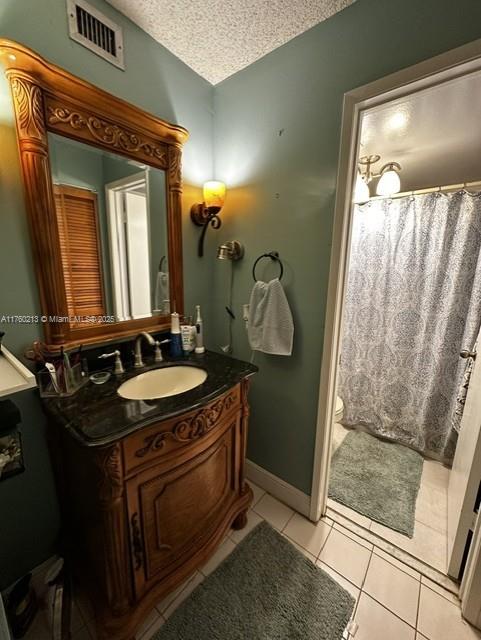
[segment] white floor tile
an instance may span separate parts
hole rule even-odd
[[[421,584],[422,584],[434,591],[448,600],[454,604],[459,607],[460,605],[460,601],[458,597],[454,594],[428,578],[422,575],[421,580]]]
[[[447,532],[447,491],[433,487],[426,483],[421,485],[418,495],[416,503],[415,519],[434,529],[444,534]]]
[[[162,627],[165,622],[165,618],[161,615],[159,615],[159,616],[153,623],[145,632],[141,639],[142,640],[150,640],[157,631]]]
[[[194,590],[203,580],[203,576],[198,572],[182,592],[179,595],[170,605],[163,614],[163,618],[167,619],[175,610]]]
[[[365,547],[369,550],[373,550],[373,544],[369,542],[363,538],[359,535],[337,522],[333,526],[334,528],[353,540],[357,542],[361,545]]]
[[[373,522],[371,526],[371,532],[375,533],[389,542],[413,555],[438,570],[445,573],[447,569],[447,542],[446,535],[434,530],[420,522],[416,521],[413,538],[410,538],[378,523]]]
[[[266,493],[254,507],[255,512],[281,532],[294,513],[294,511],[270,495]]]
[[[324,570],[327,573],[342,587],[352,595],[355,599],[356,603],[360,595],[360,589],[353,584],[344,577],[337,572],[328,565],[320,561],[317,561],[317,566]]]
[[[136,640],[145,640],[145,636],[152,625],[156,623],[161,616],[155,608],[145,619],[142,623],[137,630],[136,635]]]
[[[252,503],[251,507],[252,507],[259,502],[259,501],[265,493],[265,491],[257,485],[248,479],[248,483],[252,490],[254,494],[253,502]]]
[[[333,528],[319,556],[319,560],[327,564],[340,574],[359,587],[361,587],[368,567],[371,552],[363,546],[334,529]]]
[[[450,469],[446,467],[439,462],[431,460],[424,460],[423,469],[421,480],[422,485],[426,484],[438,489],[447,490],[449,482]]]
[[[374,554],[382,558],[391,564],[400,569],[418,581],[421,579],[421,574],[403,562],[378,547],[374,547]]]
[[[416,626],[416,621],[420,586],[420,582],[373,553],[369,566],[363,588],[366,593],[412,626]]]
[[[461,616],[460,608],[442,596],[421,584],[421,591],[419,607],[418,630],[430,640],[473,640],[481,638],[481,634],[468,624]]]
[[[365,593],[361,593],[355,616],[355,620],[359,626],[354,639],[357,640],[415,640],[415,630]]]
[[[283,531],[284,534],[316,557],[318,556],[330,532],[331,527],[325,523],[321,521],[316,524],[310,521],[302,515],[295,513],[286,526]]]
[[[210,559],[201,569],[201,573],[206,576],[213,572],[230,553],[234,550],[236,546],[234,542],[227,537],[214,554]]]
[[[250,509],[247,514],[248,518],[246,526],[242,529],[238,530],[231,530],[229,537],[237,544],[242,541],[244,537],[254,529],[263,520],[254,510]]]
[[[188,585],[194,578],[196,574],[193,574],[178,587],[159,602],[156,606],[156,608],[161,615],[169,608],[172,603],[181,593]]]
[[[316,564],[317,558],[311,553],[288,537],[283,533],[281,535],[292,545],[299,551],[314,564]]]

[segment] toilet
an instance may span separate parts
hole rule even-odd
[[[343,416],[344,406],[342,399],[338,396],[336,398],[335,413],[335,417],[334,422],[340,422]]]

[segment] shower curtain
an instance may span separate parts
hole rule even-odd
[[[364,426],[375,434],[410,446],[428,456],[449,461],[455,452],[451,421],[466,364],[459,356],[460,349],[472,349],[479,331],[481,314],[481,195],[462,192],[452,194],[433,193],[390,200],[373,201],[355,208],[348,282],[346,296],[338,393],[345,405],[343,423],[347,426]]]

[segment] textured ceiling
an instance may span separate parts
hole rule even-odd
[[[392,102],[385,106],[366,111],[362,119],[360,155],[381,154],[381,159],[373,168],[378,171],[382,165],[390,161],[398,161],[402,167],[401,176],[401,191],[472,181],[481,180],[481,74],[476,73],[457,80],[449,81],[437,87],[418,92],[407,98]]]
[[[110,4],[123,13],[150,35],[212,84],[216,84],[351,4],[356,0],[107,0]]]

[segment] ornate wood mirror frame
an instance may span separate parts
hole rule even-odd
[[[43,322],[46,343],[54,347],[67,346],[107,341],[145,331],[158,331],[170,327],[170,318],[164,315],[112,323],[77,324],[70,322],[49,322],[50,317],[68,318],[66,288],[61,259],[59,234],[57,227],[47,134],[51,132],[122,155],[166,172],[168,237],[168,252],[171,302],[181,314],[183,309],[182,247],[181,226],[181,148],[189,133],[182,127],[168,123],[110,94],[48,62],[26,47],[8,40],[0,40],[0,60],[4,65],[12,92],[21,165],[31,232],[34,260],[39,288],[42,314],[48,319]]]

